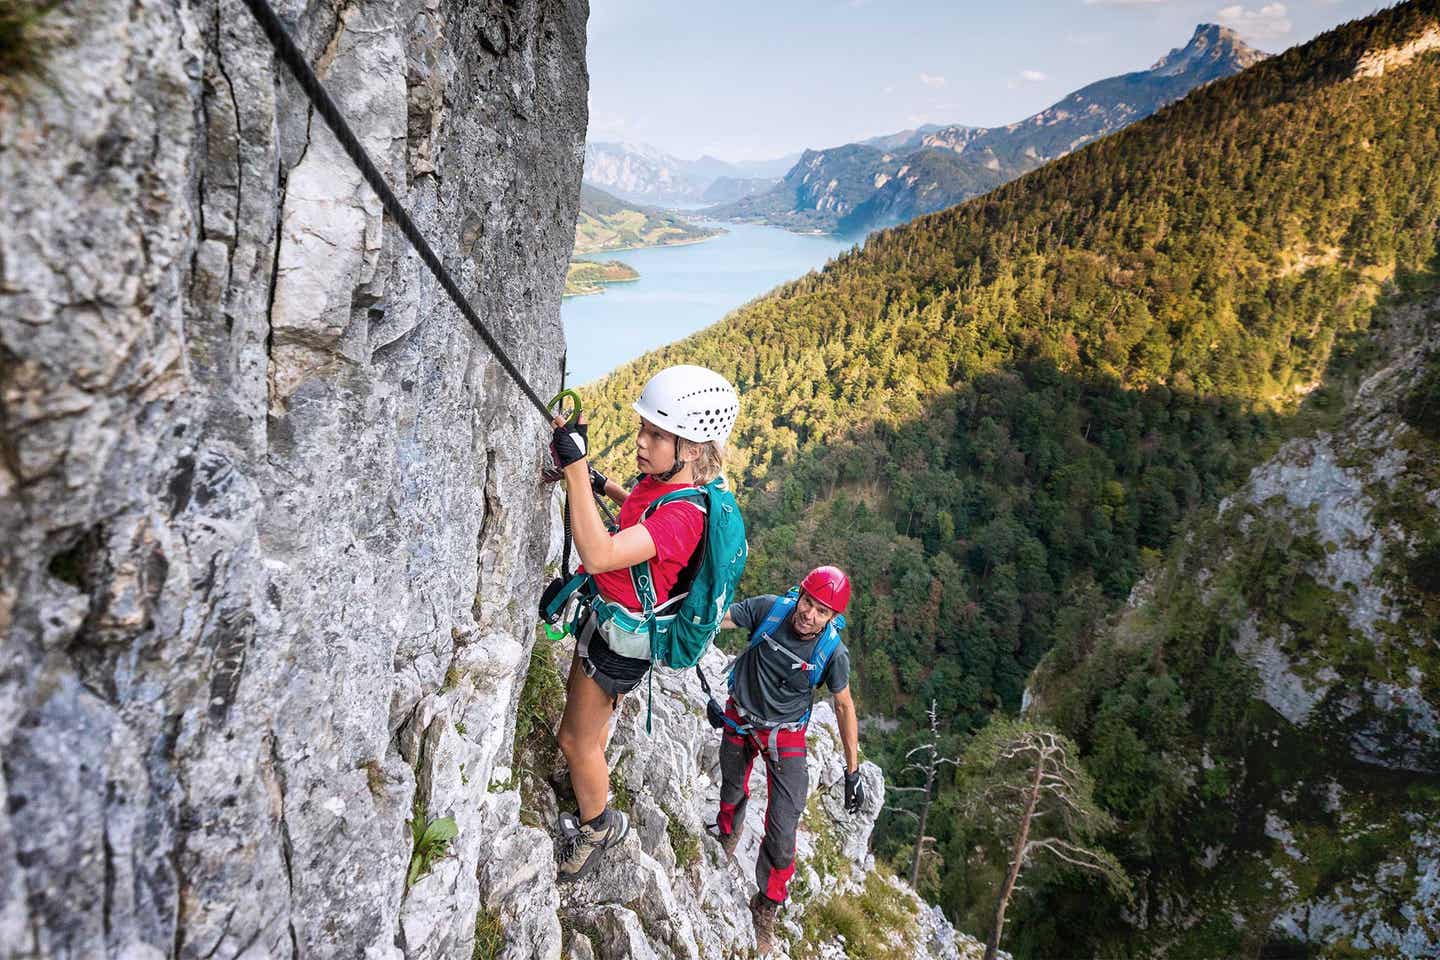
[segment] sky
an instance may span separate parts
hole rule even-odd
[[[1232,25],[1250,45],[1275,53],[1386,5],[1372,0],[1096,0],[735,0],[714,6],[689,0],[591,0],[587,56],[590,75],[590,139],[643,141],[687,160],[707,154],[731,161],[764,160],[811,148],[825,148],[930,122],[991,126],[1020,120],[1094,80],[1147,67],[1171,49],[1185,45],[1199,22]]]

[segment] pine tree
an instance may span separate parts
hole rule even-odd
[[[1089,840],[1113,827],[1113,819],[1095,804],[1092,780],[1080,762],[1078,748],[1065,736],[1021,720],[997,716],[972,741],[961,758],[962,809],[1010,845],[1011,855],[1003,882],[997,894],[992,928],[988,939],[985,960],[994,960],[999,948],[1007,906],[1018,887],[1021,873],[1039,854],[1049,854],[1057,866],[1096,873],[1118,893],[1128,895],[1132,884],[1118,861],[1102,848],[1086,845]]]

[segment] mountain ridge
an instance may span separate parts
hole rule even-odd
[[[693,161],[686,161],[650,144],[634,141],[586,141],[583,180],[629,202],[641,204],[693,203],[704,200],[706,192],[719,180],[742,181],[773,181],[793,165],[799,154],[759,161],[727,161],[706,154]]]
[[[807,153],[772,191],[708,209],[706,214],[721,219],[758,220],[791,229],[859,235],[873,228],[898,224],[978,195],[1148,115],[1201,86],[1254,65],[1269,55],[1247,46],[1232,29],[1211,23],[1200,23],[1185,46],[1172,49],[1147,69],[1094,81],[1035,114],[1014,123],[990,128],[950,125],[926,128]],[[911,151],[948,150],[958,155],[955,160]],[[854,150],[858,146],[875,146],[874,154]]]

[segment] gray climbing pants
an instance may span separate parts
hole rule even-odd
[[[719,755],[722,779],[717,829],[724,836],[743,826],[745,809],[749,796],[749,782],[755,757],[764,758],[769,798],[766,812],[764,836],[756,865],[756,882],[760,891],[773,902],[782,902],[788,897],[788,884],[795,871],[796,832],[805,807],[808,784],[805,730],[767,729],[756,728],[743,735],[727,725],[724,729]],[[726,707],[726,716],[739,725],[745,725],[731,700]]]

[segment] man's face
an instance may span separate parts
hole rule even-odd
[[[793,625],[796,633],[802,636],[809,636],[819,633],[835,617],[835,611],[821,603],[806,592],[802,590],[796,605],[793,616]]]

